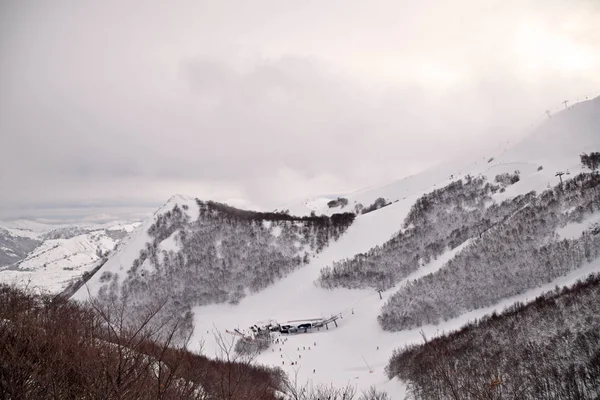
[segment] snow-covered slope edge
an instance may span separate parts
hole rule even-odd
[[[84,301],[89,295],[102,299],[110,291],[127,298],[131,307],[142,307],[159,299],[167,300],[171,315],[186,315],[192,305],[227,302],[235,304],[246,295],[260,291],[297,269],[301,268],[313,257],[333,242],[339,239],[354,220],[354,214],[349,213],[335,214],[330,217],[323,216],[297,217],[282,213],[263,213],[237,209],[224,204],[176,196],[171,199],[136,231],[130,238],[73,297]]]
[[[20,261],[24,258],[42,242],[28,235],[24,236],[19,235],[19,232],[15,232],[7,229],[0,228],[0,269],[7,267]]]
[[[346,233],[306,265],[258,293],[249,293],[237,303],[203,306],[194,309],[196,326],[193,343],[198,339],[206,338],[205,351],[212,356],[218,350],[210,333],[215,325],[222,332],[236,328],[243,330],[260,320],[272,318],[281,322],[339,315],[344,317],[338,321],[339,326],[306,335],[290,336],[284,345],[276,346],[259,357],[259,361],[280,366],[303,379],[336,384],[355,383],[364,388],[372,384],[391,391],[393,398],[401,398],[402,386],[395,382],[388,382],[382,370],[393,348],[420,340],[419,329],[406,330],[395,333],[383,332],[376,319],[384,302],[396,291],[405,286],[410,279],[420,279],[425,272],[434,272],[456,258],[471,242],[458,243],[455,248],[444,248],[437,259],[421,262],[414,274],[396,283],[395,287],[382,293],[382,300],[373,289],[350,290],[346,289],[326,290],[313,285],[322,268],[382,244],[403,228],[403,223],[415,201],[423,195],[467,176],[475,177],[484,176],[492,183],[498,175],[519,171],[519,181],[491,194],[490,202],[498,203],[535,190],[539,193],[558,182],[555,173],[568,168],[571,178],[583,170],[579,161],[579,153],[600,150],[600,137],[596,133],[599,100],[595,99],[587,105],[583,104],[555,116],[537,128],[532,137],[499,155],[483,158],[462,168],[452,169],[439,168],[380,188],[373,188],[349,198],[349,205],[360,195],[372,200],[382,197],[392,204],[368,214],[360,215]],[[146,233],[151,223],[126,245],[133,244],[121,258],[112,258],[107,264],[112,263],[109,272],[116,272],[122,277],[127,276],[128,265],[136,260],[150,238]],[[422,327],[429,337],[437,331],[460,326],[465,320],[460,316],[449,321]],[[596,262],[572,271],[574,279],[597,267]],[[160,243],[170,248],[178,247],[178,238],[170,236]],[[489,306],[464,315],[471,316],[482,315],[497,306]],[[568,149],[574,153],[563,152],[561,141],[573,140]],[[543,141],[544,131],[563,139]],[[533,289],[513,298],[521,298],[538,289]],[[142,263],[139,269],[143,272],[148,265]],[[561,283],[561,277],[549,284]]]
[[[345,318],[338,321],[340,327],[305,335],[291,335],[283,346],[276,346],[259,357],[259,361],[280,366],[293,375],[298,374],[299,378],[341,385],[350,382],[365,388],[373,383],[390,391],[394,398],[402,398],[402,384],[388,381],[382,370],[394,348],[422,340],[419,329],[390,333],[383,332],[375,319],[383,304],[404,282],[383,293],[383,299],[372,289],[353,290],[341,289],[330,291],[314,287],[313,283],[322,268],[382,244],[401,229],[403,222],[415,200],[424,194],[465,176],[484,176],[492,183],[497,175],[519,171],[520,180],[493,194],[492,199],[496,203],[533,191],[540,193],[559,182],[556,172],[569,170],[571,177],[583,171],[578,154],[600,150],[599,98],[557,115],[536,128],[532,137],[494,157],[487,157],[456,170],[434,171],[420,181],[419,176],[411,177],[379,189],[369,189],[369,198],[385,197],[392,201],[390,205],[374,212],[359,216],[346,234],[307,266],[262,292],[244,299],[237,306],[217,305],[195,308],[195,340],[206,339],[205,349],[210,356],[218,350],[212,339],[213,322],[222,332],[236,328],[245,329],[258,321],[271,318],[281,321],[327,317],[340,312]],[[556,279],[540,288],[533,289],[492,306],[479,309],[438,325],[426,325],[421,328],[430,337],[440,331],[457,328],[469,319],[484,315],[514,301],[530,298],[553,286],[570,283],[600,268],[599,262],[595,261],[569,273],[567,277]],[[542,139],[545,132],[562,137],[564,141],[573,140],[569,145],[569,153],[562,151],[561,140],[549,140],[545,147]],[[446,250],[438,259],[454,258],[455,254]],[[436,269],[430,262],[416,272]],[[532,149],[532,157],[527,156],[527,146]],[[349,203],[353,201],[353,195],[348,195]],[[327,204],[322,201],[310,204]]]
[[[138,256],[140,251],[146,247],[146,243],[152,241],[148,232],[149,228],[154,224],[159,215],[161,215],[172,209],[176,205],[185,205],[189,208],[185,211],[190,218],[194,219],[198,219],[198,210],[195,202],[193,198],[180,195],[174,195],[150,217],[137,226],[113,253],[102,267],[102,273],[107,272],[117,276],[126,273]],[[85,285],[71,297],[76,300],[87,300],[90,296],[95,296],[102,285],[99,274],[96,274],[89,279]]]
[[[577,158],[578,155],[585,152],[598,151],[600,139],[598,128],[600,124],[600,96],[591,100],[578,102],[568,109],[555,114],[538,125],[520,142],[513,145],[507,144],[495,152],[480,155],[471,159],[460,159],[449,161],[415,175],[406,177],[379,187],[370,187],[350,193],[317,197],[283,206],[281,209],[288,209],[293,214],[302,215],[313,211],[319,214],[347,211],[353,212],[357,204],[361,204],[365,207],[371,205],[379,198],[384,198],[388,204],[409,196],[427,192],[445,185],[453,180],[463,178],[467,175],[476,176],[482,174],[492,181],[497,174],[520,170],[522,178],[528,175],[527,183],[516,186],[513,192],[506,192],[506,198],[534,190],[541,193],[549,184],[553,185],[558,182],[557,172],[568,172],[575,174],[583,170]],[[330,208],[327,203],[340,197],[348,199],[348,206]]]
[[[14,283],[20,286],[28,286],[44,292],[53,293],[59,293],[72,283],[101,263],[122,239],[136,227],[139,223],[115,223],[102,226],[72,227],[62,227],[36,233],[37,240],[33,249],[29,251],[20,259],[0,271],[0,281],[7,283]]]

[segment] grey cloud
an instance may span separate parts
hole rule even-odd
[[[142,208],[160,204],[174,192],[270,208],[298,197],[351,190],[405,176],[469,151],[484,151],[495,143],[517,138],[560,101],[594,92],[600,83],[599,9],[596,2],[524,1],[491,1],[487,9],[480,1],[438,2],[383,1],[366,4],[359,1],[287,3],[267,0],[254,2],[176,2],[168,6],[161,2],[128,3],[116,2],[4,2],[0,11],[0,163],[0,217],[59,215],[45,204],[72,209],[72,204],[89,204],[89,214],[110,213],[122,200]],[[521,27],[531,22],[541,32],[540,69],[527,70],[528,53],[516,51]],[[580,46],[559,51],[580,51],[590,59],[574,59],[581,67],[559,70],[562,61],[549,50],[555,44]]]

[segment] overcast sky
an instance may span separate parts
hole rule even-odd
[[[152,210],[176,193],[229,202],[241,206],[272,208],[298,198],[344,192],[406,176],[471,150],[471,155],[501,141],[513,140],[562,101],[600,92],[600,0],[409,0],[375,1],[340,0],[90,1],[2,0],[0,4],[0,219],[35,218],[96,220],[137,217]]]

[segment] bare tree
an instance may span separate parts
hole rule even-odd
[[[251,352],[243,353],[239,353],[235,351],[236,338],[224,336],[221,331],[214,327],[213,334],[218,347],[218,352],[217,357],[222,363],[219,371],[215,379],[218,384],[219,399],[228,400],[246,398],[253,398],[258,400],[269,397],[269,383],[261,382],[257,381],[253,383],[251,376],[243,372],[252,366],[258,354],[258,350]],[[282,380],[283,372],[281,371],[277,380]],[[270,382],[275,385],[280,382]],[[253,393],[248,393],[250,387]]]
[[[353,400],[356,395],[356,387],[349,384],[343,387],[337,388],[332,385],[319,384],[315,385],[308,381],[304,383],[300,383],[298,376],[298,370],[295,370],[293,377],[285,379],[283,386],[283,390],[289,400],[318,400],[322,399],[339,400]],[[382,398],[382,400],[387,400],[387,398]]]

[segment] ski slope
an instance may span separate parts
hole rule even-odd
[[[546,118],[519,142],[514,144],[506,142],[494,152],[465,160],[452,160],[425,171],[382,186],[365,188],[351,193],[332,196],[322,196],[287,205],[280,209],[289,209],[292,215],[304,215],[314,211],[318,214],[328,214],[346,211],[353,212],[355,204],[360,203],[366,207],[380,197],[392,202],[419,192],[423,193],[448,184],[454,179],[464,178],[468,174],[475,176],[481,174],[492,181],[497,174],[519,170],[522,178],[527,176],[527,182],[512,186],[502,195],[495,197],[499,201],[532,190],[540,192],[546,189],[548,185],[556,185],[559,181],[555,174],[560,171],[574,175],[582,171],[579,155],[584,152],[600,151],[600,97],[575,103],[569,109],[552,114],[552,118]],[[346,197],[350,203],[344,208],[328,208],[327,202],[338,197]],[[537,170],[541,165],[542,171]]]
[[[310,381],[341,386],[349,383],[365,389],[374,384],[390,393],[403,393],[403,386],[397,382],[388,382],[383,370],[394,348],[402,342],[394,339],[399,335],[382,331],[375,318],[384,302],[398,287],[382,293],[383,300],[374,290],[350,290],[346,289],[326,290],[317,287],[313,284],[321,268],[346,255],[364,251],[384,241],[399,228],[392,221],[402,220],[412,203],[407,200],[361,217],[340,240],[322,252],[319,258],[307,266],[267,289],[245,299],[238,306],[224,305],[214,305],[195,308],[195,333],[192,339],[192,346],[203,341],[203,352],[209,356],[220,356],[219,347],[213,335],[214,328],[222,333],[235,328],[243,331],[260,320],[273,319],[283,323],[290,320],[328,317],[338,313],[337,327],[329,323],[329,329],[322,328],[317,332],[293,334],[279,336],[288,339],[285,344],[276,344],[258,357],[257,362],[281,367],[292,377],[297,376],[300,382]],[[404,280],[399,285],[438,269],[464,247],[467,243],[449,251]],[[418,333],[411,338],[418,339]],[[297,365],[290,365],[293,360]]]
[[[195,328],[191,343],[192,349],[201,350],[208,356],[220,356],[219,346],[213,334],[217,333],[232,341],[236,338],[226,333],[235,329],[243,331],[260,321],[272,319],[281,322],[338,316],[337,326],[331,325],[316,332],[288,335],[284,344],[277,344],[259,356],[257,362],[280,367],[301,384],[305,382],[344,385],[350,383],[363,390],[374,385],[390,394],[393,399],[403,399],[406,389],[401,382],[389,381],[383,370],[394,349],[423,340],[422,334],[429,338],[442,332],[458,328],[468,321],[505,307],[517,301],[525,301],[559,285],[570,284],[594,271],[600,271],[600,262],[594,262],[548,284],[490,307],[473,311],[435,326],[426,326],[419,329],[391,333],[382,331],[376,319],[384,302],[402,285],[439,269],[469,243],[448,251],[381,295],[373,290],[323,289],[314,285],[320,269],[382,244],[401,229],[405,218],[416,199],[424,194],[467,176],[485,175],[492,182],[497,174],[520,171],[520,181],[493,195],[493,201],[499,202],[533,190],[539,193],[558,182],[557,171],[575,175],[583,170],[578,156],[583,152],[600,151],[600,98],[577,105],[546,120],[521,142],[513,146],[471,161],[458,160],[380,187],[370,188],[344,195],[350,201],[346,208],[329,209],[326,202],[336,197],[324,196],[284,207],[292,214],[306,214],[314,211],[318,214],[352,210],[356,202],[367,206],[381,196],[392,204],[367,214],[360,215],[341,238],[327,247],[308,264],[259,293],[249,294],[236,305],[222,304],[194,308]],[[198,218],[197,206],[192,198],[173,196],[155,215],[140,226],[92,279],[73,297],[83,301],[100,288],[99,277],[104,270],[124,275],[149,239],[147,232],[158,214],[171,209],[175,204],[188,205],[187,213],[193,221]],[[557,234],[563,236],[574,235],[598,220],[596,215],[579,226],[568,226]],[[167,239],[161,246],[173,246]]]
[[[556,171],[566,171],[573,175],[583,171],[579,158],[581,152],[600,151],[600,99],[595,99],[558,114],[541,124],[523,141],[493,157],[483,157],[470,163],[451,163],[379,188],[372,188],[347,195],[350,207],[355,201],[367,205],[378,197],[384,197],[393,204],[359,217],[338,242],[332,244],[308,265],[263,291],[245,298],[236,306],[222,304],[194,308],[196,330],[191,342],[210,356],[219,356],[220,350],[214,335],[215,331],[229,337],[223,332],[236,328],[242,331],[261,320],[273,319],[283,323],[290,320],[324,317],[339,313],[338,327],[330,326],[317,332],[286,335],[285,344],[276,344],[258,357],[257,362],[280,367],[301,383],[307,382],[340,385],[351,383],[362,390],[374,385],[390,394],[393,399],[404,399],[405,387],[401,382],[388,380],[383,370],[394,349],[407,344],[422,342],[422,332],[429,338],[445,331],[457,329],[467,322],[520,301],[530,300],[558,285],[569,285],[592,272],[600,272],[600,261],[595,262],[543,286],[490,307],[473,311],[435,326],[425,326],[419,329],[392,333],[381,330],[376,319],[384,302],[406,282],[437,270],[468,243],[442,255],[381,295],[372,290],[322,289],[313,285],[320,269],[342,259],[354,256],[384,242],[401,229],[403,221],[414,201],[423,194],[468,175],[484,175],[491,181],[500,173],[519,171],[521,180],[492,198],[497,202],[534,190],[540,192],[557,183]],[[318,198],[288,208],[292,212],[327,211],[327,198]],[[597,215],[582,224],[588,226],[597,220]],[[566,227],[568,233],[578,228]]]
[[[396,399],[403,399],[406,389],[401,382],[387,379],[384,369],[394,349],[410,344],[423,342],[422,333],[428,338],[459,328],[468,322],[496,311],[500,311],[518,301],[529,301],[537,296],[558,286],[569,285],[593,272],[600,272],[600,260],[597,261],[543,286],[502,301],[494,306],[472,311],[438,325],[429,325],[416,329],[397,332],[386,332],[381,329],[376,319],[382,305],[401,285],[437,270],[468,245],[468,241],[459,247],[445,253],[436,260],[424,266],[391,289],[382,293],[382,300],[376,291],[343,289],[327,290],[316,287],[313,283],[322,267],[356,252],[361,252],[394,231],[395,224],[390,222],[400,218],[408,211],[409,202],[398,203],[361,217],[340,240],[325,250],[317,260],[260,293],[245,298],[236,306],[226,304],[195,307],[195,330],[191,342],[192,349],[201,350],[207,355],[219,357],[222,353],[213,333],[218,332],[231,342],[238,337],[228,335],[225,331],[237,329],[243,332],[259,321],[272,319],[282,323],[297,319],[326,318],[334,314],[342,316],[337,321],[338,327],[330,324],[329,329],[322,328],[316,332],[291,334],[278,336],[287,340],[282,344],[275,344],[257,358],[256,362],[280,367],[291,377],[301,383],[344,385],[351,384],[366,390],[373,384]]]

